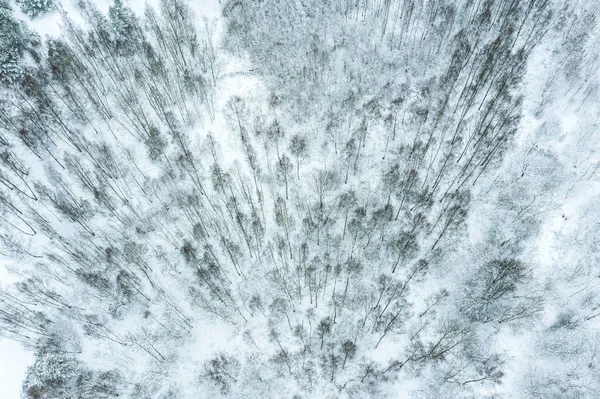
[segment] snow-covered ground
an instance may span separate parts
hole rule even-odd
[[[20,398],[21,386],[27,367],[32,364],[34,357],[32,353],[24,348],[22,344],[0,337],[0,399],[15,399]],[[8,284],[16,281],[15,277],[7,271],[4,265],[0,264],[0,288]]]
[[[21,344],[10,340],[0,338],[0,398],[5,399],[16,399],[20,398],[21,387],[27,367],[32,363],[34,357],[32,353],[24,349]]]

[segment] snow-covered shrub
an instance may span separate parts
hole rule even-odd
[[[11,8],[5,0],[0,0],[0,83],[11,83],[17,80],[22,75],[22,65],[23,53],[27,46],[27,35],[26,30],[21,23],[13,18]]]
[[[44,14],[49,11],[52,11],[55,7],[55,6],[52,0],[16,0],[22,12],[28,15],[32,19],[40,16]]]

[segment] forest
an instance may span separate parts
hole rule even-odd
[[[16,282],[5,283],[0,269],[0,336],[35,354],[22,383],[22,399],[363,398],[486,398],[577,399],[600,398],[600,4],[590,0],[153,0],[146,4],[135,0],[0,0],[0,265]],[[39,31],[50,17],[59,21],[59,34]]]

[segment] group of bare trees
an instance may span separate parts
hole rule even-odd
[[[515,181],[493,175],[513,141],[523,114],[523,82],[529,57],[546,35],[556,34],[556,7],[548,1],[393,1],[323,2],[235,1],[223,3],[224,43],[228,51],[251,58],[271,94],[244,98],[219,92],[226,58],[215,41],[215,23],[198,18],[184,0],[161,0],[158,10],[147,6],[142,16],[116,0],[104,16],[90,1],[76,3],[87,24],[80,26],[65,17],[63,36],[12,48],[8,62],[19,66],[19,72],[4,80],[0,95],[0,251],[23,281],[0,290],[0,333],[35,348],[36,358],[25,383],[25,397],[175,397],[192,387],[178,386],[177,370],[195,373],[194,384],[229,398],[280,394],[278,387],[290,384],[289,398],[298,392],[359,397],[383,396],[393,381],[420,377],[433,398],[446,388],[458,395],[501,384],[505,359],[486,345],[482,331],[531,323],[543,310],[543,298],[533,285],[533,268],[523,256],[522,243],[534,234],[542,201]],[[472,207],[485,196],[497,198],[499,210],[512,219],[484,237],[489,254],[448,265],[470,248],[465,227]],[[185,349],[199,340],[198,331],[206,324],[214,325],[214,335],[228,334],[232,351],[210,350],[201,358]],[[97,372],[79,359],[85,341],[96,344],[107,371]],[[551,157],[532,154],[532,161],[551,170]]]

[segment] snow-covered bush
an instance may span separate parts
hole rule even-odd
[[[22,74],[23,70],[22,66],[23,54],[27,46],[27,30],[20,22],[13,18],[11,8],[5,0],[0,0],[0,83],[14,83]]]
[[[32,19],[40,16],[44,14],[49,11],[52,11],[55,7],[53,0],[16,0],[22,12],[28,15]]]

